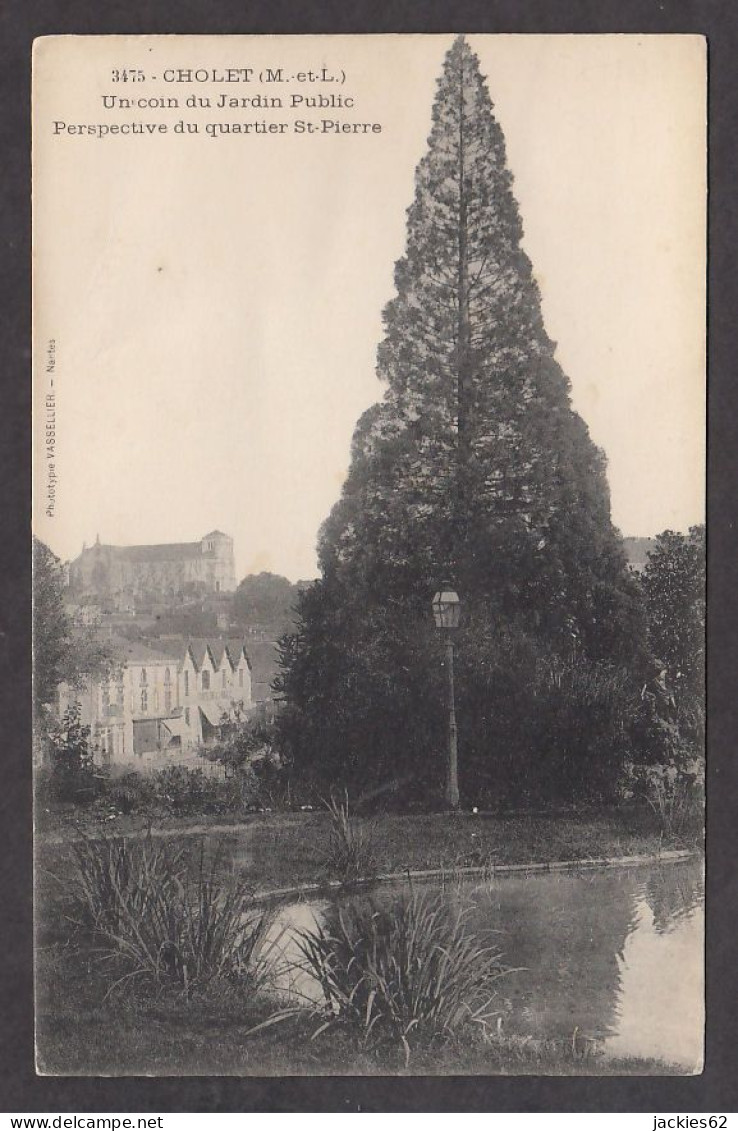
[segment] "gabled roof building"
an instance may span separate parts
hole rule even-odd
[[[177,763],[180,754],[217,739],[223,722],[252,709],[251,665],[243,640],[159,640],[156,647],[118,637],[111,639],[121,664],[110,678],[93,681],[81,694],[62,686],[59,705],[62,711],[74,698],[81,703],[81,721],[90,727],[90,739],[97,762],[112,769],[150,770]]]

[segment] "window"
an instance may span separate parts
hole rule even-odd
[[[158,689],[155,689],[153,696],[153,705],[154,711],[158,711],[159,707],[159,694]]]
[[[146,668],[142,668],[140,675],[140,682],[141,686],[147,685],[147,672]]]
[[[145,688],[141,690],[140,698],[141,708],[141,712],[147,712],[148,708],[148,693]]]
[[[222,678],[222,688],[225,689],[226,687],[226,671],[227,670],[223,669],[221,674]]]
[[[206,670],[202,672],[202,690],[210,690],[210,672]]]
[[[184,675],[184,695],[189,697],[189,672],[185,670]]]
[[[190,709],[185,707],[184,714],[185,722],[186,726],[190,727]]]
[[[172,703],[172,695],[170,686],[165,686],[165,710],[168,715],[171,711]]]
[[[164,679],[164,683],[168,685],[171,681],[171,677],[170,670],[168,667],[165,670]]]

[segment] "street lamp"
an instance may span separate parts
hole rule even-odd
[[[451,809],[459,809],[457,735],[454,684],[454,656],[453,633],[458,628],[460,620],[460,602],[457,593],[448,586],[444,586],[433,596],[432,607],[436,626],[438,630],[444,633],[445,638],[447,677],[447,701],[449,717],[449,740],[446,785],[446,801]]]

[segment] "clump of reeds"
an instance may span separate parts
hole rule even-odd
[[[377,867],[374,849],[374,836],[372,827],[362,827],[351,814],[348,793],[345,789],[341,797],[333,793],[324,803],[330,819],[330,827],[326,863],[330,871],[348,885],[364,880],[373,879],[376,875]]]
[[[89,933],[101,959],[107,963],[111,980],[109,993],[133,981],[151,986],[174,986],[188,996],[217,979],[231,979],[256,989],[267,976],[270,945],[267,941],[271,915],[254,907],[250,890],[235,877],[221,874],[217,853],[208,858],[202,843],[194,862],[183,849],[149,837],[135,841],[119,838],[86,838],[74,846],[75,866],[70,887],[74,922]]]
[[[122,837],[92,837],[83,833],[71,846],[74,862],[69,888],[72,913],[70,917],[75,926],[95,937],[96,941],[117,933],[122,915],[140,917],[147,893],[154,890],[164,891],[183,870],[183,853],[149,837],[135,844]]]
[[[338,910],[330,922],[311,931],[302,931],[297,940],[306,968],[322,989],[321,1021],[313,1036],[337,1025],[348,1031],[363,1048],[390,1045],[401,1047],[408,1065],[413,1041],[433,1043],[458,1035],[466,1026],[487,1027],[497,1015],[495,984],[504,972],[499,953],[486,946],[467,929],[467,913],[453,910],[443,896],[414,893],[398,900],[386,911],[367,905]]]

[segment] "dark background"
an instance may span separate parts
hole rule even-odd
[[[227,0],[109,0],[7,0],[0,9],[0,236],[2,243],[0,270],[4,340],[0,413],[0,477],[3,504],[0,534],[0,809],[5,842],[0,857],[1,904],[0,987],[0,1109],[5,1112],[206,1111],[528,1111],[735,1112],[738,1108],[738,956],[735,909],[738,905],[738,760],[734,740],[738,691],[738,643],[735,527],[736,459],[735,451],[738,296],[736,292],[738,141],[738,6],[730,0],[461,0],[440,3],[300,2],[253,0],[248,5]],[[35,36],[54,34],[157,34],[458,32],[697,33],[707,35],[709,51],[709,456],[708,555],[708,883],[706,1068],[702,1076],[689,1078],[323,1078],[95,1079],[35,1077],[33,1058],[31,745],[30,726],[30,111],[31,45]]]

